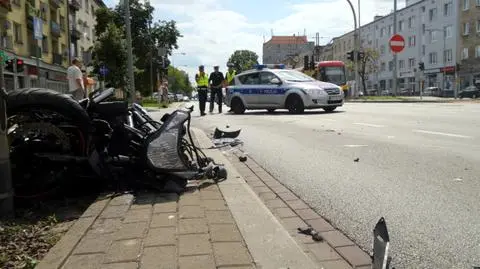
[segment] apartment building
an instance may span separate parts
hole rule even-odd
[[[310,55],[314,53],[315,46],[314,42],[309,42],[306,36],[272,36],[271,39],[263,44],[263,54],[262,58],[264,64],[275,64],[289,62],[293,61],[298,62],[301,64],[303,63],[303,58],[299,58],[303,55],[308,54]]]
[[[458,45],[459,49],[457,53],[459,60],[458,64],[460,68],[458,71],[461,87],[462,88],[475,84],[480,84],[480,0],[458,0],[459,17],[458,32],[459,32]]]
[[[397,33],[403,36],[406,42],[405,49],[397,55],[397,67],[398,89],[418,91],[420,79],[418,69],[418,62],[423,62],[425,66],[424,76],[425,82],[425,87],[436,86],[446,89],[453,90],[455,86],[455,75],[458,46],[457,42],[458,30],[458,6],[455,0],[416,0],[407,2],[406,7],[397,11]],[[371,23],[361,26],[360,32],[361,42],[361,48],[370,48],[380,54],[375,64],[377,70],[369,75],[367,82],[367,88],[381,90],[391,90],[393,86],[393,54],[389,47],[389,40],[393,33],[393,13],[386,16],[376,16]],[[353,31],[333,39],[334,59],[346,61],[346,53],[354,49],[354,35]],[[353,79],[353,72],[349,72],[348,78]]]
[[[7,89],[13,89],[15,79],[18,87],[34,87],[43,86],[62,91],[66,90],[65,71],[68,64],[68,43],[67,6],[64,0],[52,0],[48,1],[32,0],[10,0],[10,8],[0,20],[1,30],[1,45],[6,54],[10,58],[15,58],[22,59],[26,67],[23,73],[13,74],[5,71],[5,81]],[[39,41],[34,38],[33,17],[41,18],[42,26],[43,39]],[[37,56],[39,60],[37,69]]]
[[[82,59],[85,65],[88,65],[92,59],[92,51],[95,39],[95,33],[94,29],[96,22],[95,12],[98,8],[105,7],[105,4],[100,0],[68,0],[70,12],[69,15],[69,25],[71,32],[70,53],[73,57],[77,57]]]

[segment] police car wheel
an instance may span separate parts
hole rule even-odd
[[[238,98],[234,98],[231,102],[231,107],[234,113],[237,114],[243,114],[245,111],[245,107],[242,101]]]
[[[294,94],[288,97],[286,101],[286,107],[292,115],[293,114],[300,114],[304,112],[304,105],[302,100],[298,95]]]

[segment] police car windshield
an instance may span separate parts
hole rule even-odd
[[[298,71],[292,70],[281,70],[283,71],[278,71],[274,73],[279,76],[282,80],[294,82],[306,82],[315,81],[313,78]]]

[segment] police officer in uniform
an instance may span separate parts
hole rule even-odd
[[[209,77],[210,87],[211,91],[210,98],[210,103],[209,112],[213,114],[214,105],[216,101],[217,98],[218,101],[218,112],[222,114],[222,104],[223,100],[222,95],[222,88],[225,79],[222,72],[219,71],[219,66],[214,66],[214,72],[211,73]]]
[[[228,71],[226,72],[225,79],[225,87],[227,87],[231,82],[235,76],[236,75],[236,71],[233,68],[234,65],[231,63],[227,63]],[[232,111],[231,107],[230,110],[227,112],[232,112]]]
[[[205,73],[204,66],[202,65],[200,66],[199,67],[199,73],[195,74],[195,78],[197,85],[198,94],[200,111],[201,116],[205,116],[206,115],[205,110],[206,106],[207,94],[209,83],[209,78],[207,74]]]

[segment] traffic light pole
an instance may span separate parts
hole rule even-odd
[[[350,0],[346,0],[349,4],[353,14],[354,18],[354,42],[355,50],[354,54],[355,76],[355,92],[357,92],[359,87],[359,73],[358,54],[360,45],[360,41],[358,28],[357,23],[357,18],[355,10]]]
[[[14,86],[14,90],[18,89],[18,83],[17,78],[18,80],[17,69],[17,57],[15,56],[13,60],[13,72]]]
[[[395,51],[393,54],[393,95],[396,96],[397,94],[398,81],[397,66],[397,54]],[[394,0],[393,22],[393,34],[396,35],[397,33],[397,0]]]
[[[13,194],[11,172],[10,160],[9,155],[9,148],[7,134],[7,126],[6,105],[7,93],[5,89],[4,74],[4,65],[5,59],[0,59],[0,217],[5,217],[13,215]]]

